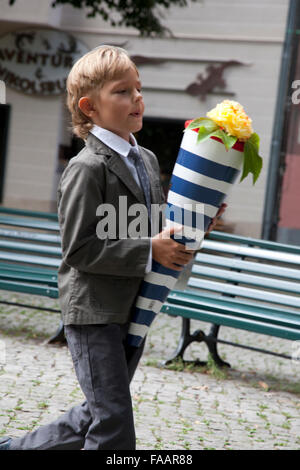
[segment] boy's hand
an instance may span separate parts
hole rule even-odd
[[[181,231],[182,227],[173,227],[164,230],[154,237],[152,239],[152,258],[162,265],[166,267],[177,271],[181,271],[185,265],[189,263],[193,256],[195,252],[192,250],[187,250],[184,245],[173,240],[170,236],[176,232]]]
[[[157,262],[170,269],[181,271],[191,260],[195,254],[195,250],[189,250],[183,245],[170,238],[171,235],[182,230],[182,227],[172,227],[164,230],[154,237],[152,239],[152,256]],[[220,207],[216,215],[212,220],[205,235],[207,235],[214,229],[217,224],[218,218],[226,211],[227,204],[223,203]]]
[[[225,203],[223,203],[220,207],[216,215],[212,220],[207,230],[206,235],[207,235],[216,227],[218,220],[218,218],[222,216],[222,215],[225,211],[227,207],[227,204]]]

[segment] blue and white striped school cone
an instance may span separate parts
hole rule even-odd
[[[166,228],[178,224],[182,226],[182,238],[173,237],[176,241],[188,245],[189,249],[200,249],[206,231],[212,219],[215,215],[239,173],[243,162],[243,143],[238,141],[232,148],[226,151],[225,146],[221,140],[216,137],[211,137],[197,144],[197,129],[185,131],[171,179],[171,184],[168,196],[165,216],[166,220]],[[165,267],[153,260],[152,269],[144,278],[136,302],[127,338],[128,345],[139,347],[145,337],[152,322],[164,303],[170,290],[174,287],[180,272]],[[191,122],[186,121],[186,127]]]

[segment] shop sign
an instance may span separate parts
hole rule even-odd
[[[14,89],[30,95],[38,95],[49,96],[61,94],[65,91],[66,81],[70,69],[77,59],[90,50],[80,41],[67,33],[55,30],[37,30],[31,29],[12,32],[0,38],[0,80],[4,81],[6,85]]]

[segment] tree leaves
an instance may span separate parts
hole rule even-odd
[[[133,27],[139,30],[141,36],[151,37],[152,36],[164,36],[167,34],[172,35],[171,31],[161,23],[163,12],[162,8],[167,9],[173,6],[185,7],[189,4],[187,0],[53,0],[51,6],[55,7],[62,4],[69,4],[76,8],[84,9],[88,7],[87,17],[95,17],[98,15],[113,26],[120,26]],[[10,5],[15,4],[17,0],[8,0]]]

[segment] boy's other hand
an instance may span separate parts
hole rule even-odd
[[[219,209],[216,215],[212,220],[207,230],[206,235],[208,235],[216,226],[218,222],[218,218],[222,216],[222,215],[225,211],[227,207],[227,204],[223,202]]]
[[[162,265],[166,267],[177,271],[181,271],[191,260],[195,252],[191,250],[186,249],[184,245],[170,238],[171,235],[182,230],[182,227],[172,227],[164,230],[152,238],[152,256],[154,260],[158,262]]]

